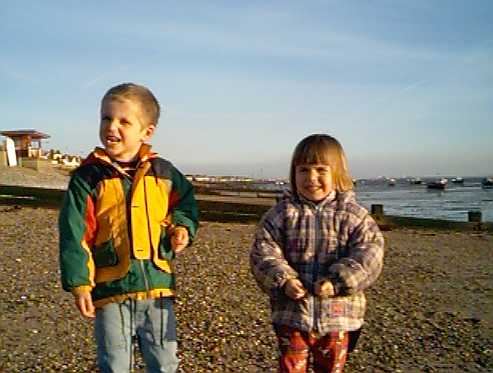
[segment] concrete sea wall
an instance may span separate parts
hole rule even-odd
[[[197,199],[200,212],[201,220],[206,221],[251,223],[257,222],[270,207],[274,205],[276,198],[245,197],[231,191],[227,195],[215,193],[207,194],[198,194]],[[445,220],[384,215],[383,205],[373,205],[372,210],[372,215],[383,230],[389,230],[394,228],[403,227],[438,229],[465,231],[482,231],[493,232],[493,223],[479,221],[477,214],[470,214],[470,222],[460,222]],[[9,205],[21,205],[36,206],[56,209],[60,207],[65,191],[60,189],[51,189],[32,187],[4,185],[0,185],[0,204]]]

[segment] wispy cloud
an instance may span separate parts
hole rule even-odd
[[[0,76],[2,76],[5,78],[13,80],[19,82],[33,82],[34,80],[31,76],[22,72],[20,72],[12,67],[12,64],[8,64],[4,61],[0,61]]]
[[[408,85],[401,89],[400,92],[405,93],[403,92],[414,90],[419,87],[424,86],[427,82],[427,80],[419,80]],[[397,93],[399,93],[398,91]]]
[[[83,89],[87,89],[92,87],[104,81],[112,81],[114,80],[109,78],[111,78],[121,74],[129,70],[129,68],[127,65],[123,65],[103,72],[101,72],[96,76],[82,83],[82,87]]]

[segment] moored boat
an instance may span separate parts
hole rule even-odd
[[[412,178],[410,181],[411,184],[415,185],[419,185],[423,184],[423,183],[422,179],[418,177],[419,178]]]
[[[481,182],[482,188],[485,189],[493,189],[493,177],[485,177]]]
[[[448,182],[449,181],[445,178],[441,178],[443,179],[432,181],[427,183],[427,188],[429,189],[433,189],[444,190]]]
[[[456,177],[451,179],[451,182],[455,184],[464,184],[464,179],[461,177]]]

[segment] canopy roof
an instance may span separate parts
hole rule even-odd
[[[13,138],[18,137],[23,137],[27,136],[34,140],[51,138],[50,137],[50,136],[41,132],[37,131],[33,129],[26,129],[22,130],[0,131],[0,135],[1,135]]]

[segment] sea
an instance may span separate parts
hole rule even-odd
[[[358,202],[370,210],[373,204],[383,204],[384,213],[388,215],[441,219],[456,221],[468,221],[468,211],[480,211],[484,222],[493,222],[493,189],[483,189],[481,185],[482,177],[464,177],[464,184],[456,184],[451,182],[452,177],[449,176],[447,185],[444,190],[428,189],[425,183],[433,179],[422,178],[423,184],[412,184],[409,178],[390,180],[385,178],[371,179],[358,179],[354,188]],[[264,189],[274,190],[279,188],[279,184],[272,184],[268,186],[264,185]]]

